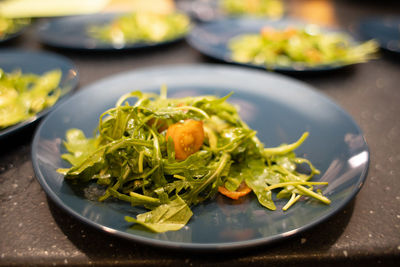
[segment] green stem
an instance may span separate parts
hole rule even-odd
[[[296,164],[302,164],[304,163],[308,165],[309,166],[311,170],[311,174],[309,175],[313,176],[315,174],[320,174],[320,171],[317,169],[315,167],[310,161],[304,158],[295,158],[294,160]]]
[[[176,107],[173,109],[180,110],[191,110],[197,112],[201,114],[207,119],[209,119],[210,118],[208,114],[204,111],[201,109],[191,106],[179,106],[181,107]]]
[[[256,135],[256,132],[251,132],[247,134],[244,134],[234,139],[234,140],[227,144],[221,147],[218,147],[213,150],[213,152],[225,151],[229,151],[230,152],[234,150],[238,147],[246,140],[249,138],[251,138]]]
[[[197,188],[190,192],[190,195],[195,195],[199,193],[200,192],[218,177],[223,170],[230,159],[230,154],[226,153],[224,153],[221,157],[220,162],[219,160],[219,165],[215,172],[201,185]]]
[[[300,138],[294,143],[277,147],[271,148],[264,148],[263,153],[265,157],[268,157],[274,155],[283,155],[288,153],[294,150],[300,146],[305,140],[308,136],[309,134],[308,132],[304,132]]]
[[[130,196],[138,200],[141,200],[147,203],[150,203],[158,205],[162,203],[160,201],[159,199],[147,196],[133,192],[129,192]]]
[[[153,129],[149,127],[147,127],[153,137],[153,152],[152,165],[155,166],[159,166],[158,170],[157,168],[158,176],[157,174],[154,180],[156,186],[164,186],[167,182],[163,174],[163,168],[161,151],[159,141],[157,136]]]
[[[309,196],[317,199],[326,204],[330,204],[331,202],[328,198],[312,191],[312,190],[306,188],[301,185],[297,185],[294,187],[300,191],[305,194]]]
[[[292,193],[291,197],[289,201],[288,200],[287,204],[281,209],[285,211],[291,207],[294,203],[296,203],[301,196],[302,195],[297,195],[297,197],[295,193]]]
[[[153,147],[153,143],[145,140],[134,139],[128,138],[126,139],[122,139],[117,141],[113,141],[102,147],[101,148],[105,147],[107,149],[107,153],[113,153],[114,151],[127,144],[134,146],[136,145],[138,146]]]
[[[144,156],[144,152],[143,150],[139,152],[138,168],[139,173],[143,173],[143,162]]]
[[[286,182],[274,184],[265,188],[264,190],[269,191],[270,191],[277,188],[289,186],[306,185],[326,185],[329,183],[327,182],[315,182],[297,181],[293,181],[291,182]]]
[[[105,192],[105,194],[98,199],[101,202],[105,200],[111,196],[110,191],[109,193],[109,189],[117,190],[119,188],[120,184],[120,183],[118,180],[112,187],[108,187],[110,188]]]

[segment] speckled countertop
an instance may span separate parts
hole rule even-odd
[[[333,72],[295,77],[314,86],[334,100],[352,116],[364,132],[371,152],[370,168],[366,182],[357,196],[340,212],[321,224],[297,236],[281,242],[232,253],[214,254],[198,254],[150,247],[117,238],[87,226],[65,212],[48,199],[35,178],[30,155],[34,126],[0,143],[0,266],[21,265],[51,266],[56,265],[137,265],[142,266],[213,265],[301,265],[305,266],[360,265],[395,266],[400,260],[400,67],[400,56],[384,53],[379,59],[355,67]],[[144,52],[108,53],[83,53],[59,50],[52,50],[70,58],[80,70],[80,89],[101,78],[128,70],[152,66],[185,63],[214,62],[201,55],[184,42]],[[309,14],[314,21],[321,21],[352,30],[361,17],[376,15],[400,15],[400,6],[395,2],[375,1],[297,1],[286,1],[289,14],[299,17]],[[37,50],[51,50],[39,44],[32,30],[28,30],[19,39],[0,48],[16,47]],[[314,12],[306,11],[307,4],[309,9],[320,10]]]

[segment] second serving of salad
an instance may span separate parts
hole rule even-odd
[[[62,75],[61,70],[57,69],[51,70],[41,75],[30,73],[24,73],[19,70],[16,70],[12,72],[6,72],[0,68],[0,130],[31,118],[41,111],[54,105],[61,95],[61,89],[59,86]]]
[[[148,43],[165,42],[184,36],[189,29],[190,19],[185,14],[179,13],[171,13],[163,14],[148,12],[135,12],[130,14],[118,15],[109,23],[102,25],[93,25],[88,27],[87,31],[90,36],[101,41],[118,45],[140,43]]]
[[[7,18],[0,15],[0,41],[16,33],[28,25],[29,25],[31,20],[28,18],[14,18],[16,19],[11,18]]]
[[[375,57],[378,50],[378,44],[373,40],[368,41],[360,44],[355,43],[349,35],[343,32],[333,32],[322,30],[318,25],[310,24],[303,27],[291,26],[281,29],[266,26],[261,29],[259,33],[249,33],[236,36],[229,41],[228,46],[231,52],[231,56],[234,61],[242,63],[249,63],[257,65],[263,65],[267,68],[297,66],[313,67],[323,65],[336,65],[341,66],[365,62]]]

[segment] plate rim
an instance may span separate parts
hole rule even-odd
[[[304,89],[309,90],[317,94],[318,96],[334,105],[352,124],[357,130],[362,138],[367,156],[365,167],[357,178],[357,188],[350,193],[334,210],[317,219],[289,232],[283,232],[276,235],[243,241],[216,243],[196,243],[178,242],[167,240],[162,240],[137,235],[110,228],[87,218],[77,212],[72,208],[63,203],[62,199],[50,188],[40,169],[36,158],[41,131],[44,127],[49,117],[42,120],[37,128],[33,139],[31,152],[32,162],[36,178],[46,193],[56,205],[80,221],[103,232],[123,238],[127,240],[153,246],[171,249],[182,249],[190,251],[199,251],[210,252],[227,251],[247,248],[274,243],[281,240],[285,240],[293,236],[308,230],[332,217],[345,207],[358,193],[365,183],[368,173],[370,161],[370,150],[363,133],[361,129],[353,117],[334,101],[323,93],[316,90],[316,88],[306,83],[290,77],[275,73],[265,73],[265,71],[250,69],[238,66],[228,66],[220,64],[178,64],[171,66],[167,66],[147,67],[140,70],[136,69],[109,76],[96,81],[74,94],[73,98],[77,98],[85,92],[92,91],[101,84],[109,80],[118,79],[127,75],[140,75],[150,71],[156,72],[162,70],[174,68],[221,68],[225,70],[235,69],[247,72],[255,72],[264,75],[266,74],[283,78],[302,85]],[[57,107],[59,109],[68,104],[68,100]]]
[[[392,22],[392,21],[400,23],[400,16],[371,16],[373,17],[364,18],[358,23],[357,28],[359,34],[364,38],[371,39],[371,38],[377,41],[379,45],[379,47],[385,51],[390,52],[388,53],[400,54],[400,36],[398,39],[393,39],[393,41],[398,41],[399,43],[399,47],[396,49],[390,48],[386,42],[382,43],[381,38],[377,38],[377,35],[375,34],[370,30],[365,31],[365,27],[367,27],[369,23],[370,24],[378,25],[381,27],[385,27],[385,21],[388,22]],[[399,27],[399,31],[400,33],[400,29]]]

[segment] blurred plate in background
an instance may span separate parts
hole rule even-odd
[[[378,41],[380,47],[388,51],[396,53],[400,53],[400,17],[374,17],[376,18],[371,18],[361,21],[359,26],[359,30],[362,36],[366,39],[374,39]]]
[[[20,70],[24,73],[31,73],[39,75],[51,70],[60,69],[62,73],[62,77],[59,86],[62,90],[61,95],[57,102],[51,107],[41,111],[34,116],[27,120],[0,130],[0,139],[13,133],[16,132],[33,123],[47,114],[52,110],[60,103],[64,101],[72,92],[74,88],[78,85],[78,71],[72,62],[68,59],[62,56],[56,54],[45,52],[39,52],[9,49],[0,49],[0,67],[6,72],[11,72],[15,70]]]
[[[99,26],[107,24],[124,13],[102,13],[98,14],[66,17],[60,18],[50,19],[39,24],[37,30],[38,37],[41,42],[47,45],[59,48],[83,50],[94,50],[105,51],[146,48],[169,44],[180,40],[184,38],[184,36],[177,36],[176,38],[164,41],[156,42],[139,42],[131,43],[127,42],[122,44],[114,44],[110,42],[106,42],[96,38],[91,37],[88,33],[88,28],[92,26]]]

